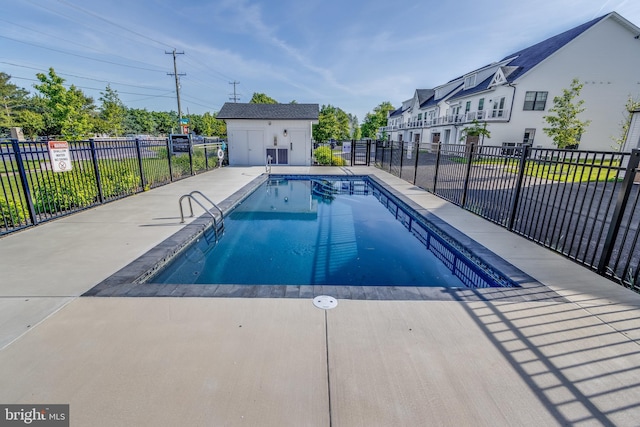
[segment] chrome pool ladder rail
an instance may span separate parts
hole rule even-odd
[[[213,219],[214,229],[216,233],[216,241],[218,238],[218,233],[224,231],[224,222],[223,220],[224,216],[222,210],[210,199],[201,192],[196,190],[195,190],[180,197],[179,202],[181,220],[181,224],[185,222],[184,217],[183,205],[182,201],[186,198],[189,201],[190,217],[194,216],[192,205],[192,200],[200,206],[206,213],[210,214]],[[199,196],[203,198],[208,202],[219,212],[220,216],[220,221],[218,224],[218,220],[214,214],[211,210],[207,209],[199,199],[193,196],[195,195]]]
[[[265,166],[266,173],[271,173],[272,157],[271,155],[267,155],[266,157],[266,161]]]

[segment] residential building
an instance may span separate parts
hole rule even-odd
[[[263,104],[241,103],[225,103],[217,115],[218,119],[225,120],[227,127],[229,165],[240,166],[266,165],[268,158],[271,164],[306,166],[311,165],[312,141],[312,125],[318,123],[319,113],[319,104]]]
[[[610,150],[614,148],[613,138],[619,137],[622,131],[621,122],[625,115],[625,105],[630,97],[640,99],[640,29],[617,13],[612,12],[507,56],[496,62],[474,70],[429,90],[416,90],[412,98],[404,102],[402,106],[389,114],[387,127],[379,129],[389,140],[420,142],[467,143],[462,130],[476,121],[486,125],[491,135],[477,143],[488,145],[531,143],[534,147],[554,147],[552,139],[542,130],[548,125],[544,117],[554,105],[553,99],[571,86],[572,79],[577,78],[583,86],[580,95],[575,101],[584,100],[584,110],[578,118],[591,121],[579,142],[579,148],[587,150]]]

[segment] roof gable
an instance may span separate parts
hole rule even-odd
[[[225,103],[217,115],[217,119],[247,119],[270,120],[318,120],[319,114],[319,104],[266,104],[244,103]]]
[[[417,99],[420,106],[426,101],[434,96],[435,92],[435,90],[431,89],[417,89],[416,92]]]

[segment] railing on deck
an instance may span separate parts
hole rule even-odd
[[[15,140],[0,140],[0,236],[49,220],[172,182],[187,176],[217,167],[220,144],[196,144],[184,153],[171,152],[168,138],[129,139],[125,138],[97,138],[84,141],[69,141],[69,152],[72,162],[72,168],[64,172],[53,172],[49,156],[47,142],[19,142]]]
[[[636,181],[640,152],[627,153],[534,148],[530,146],[515,147],[439,144],[378,141],[375,150],[375,165],[432,193],[559,253],[627,287],[640,291],[639,275],[640,261],[640,187]]]

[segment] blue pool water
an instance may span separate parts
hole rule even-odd
[[[275,285],[333,285],[471,287],[505,286],[490,279],[482,268],[467,259],[439,233],[435,232],[383,192],[367,179],[349,179],[325,178],[303,179],[282,178],[268,180],[224,218],[224,234],[216,240],[213,230],[206,233],[149,281],[153,283]]]

